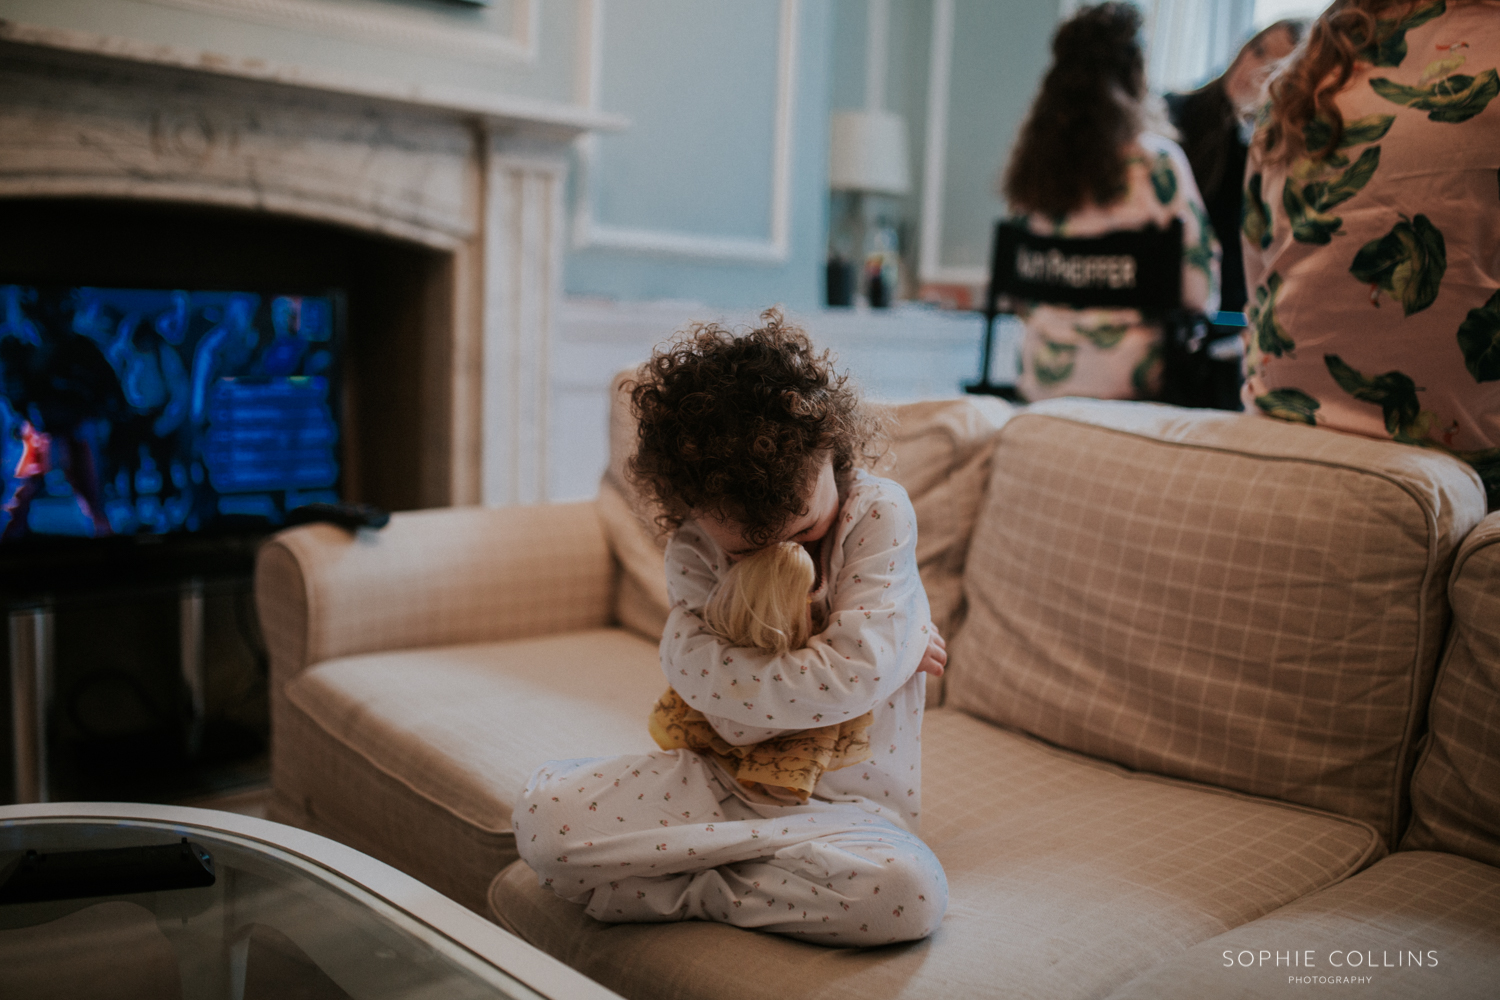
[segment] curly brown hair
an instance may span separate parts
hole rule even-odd
[[[807,512],[807,494],[823,455],[829,456],[842,488],[855,466],[872,459],[881,436],[880,422],[862,408],[858,392],[846,374],[835,372],[829,351],[816,352],[806,333],[773,308],[760,315],[761,326],[739,335],[717,323],[696,323],[656,351],[627,389],[638,424],[638,447],[627,468],[635,488],[659,506],[658,525],[673,530],[690,516],[705,514],[739,525],[747,541],[767,545],[788,522]]]
[[[1400,29],[1400,21],[1420,9],[1435,6],[1439,0],[1334,0],[1314,22],[1304,41],[1283,63],[1267,85],[1270,102],[1258,139],[1268,163],[1287,163],[1305,153],[1320,160],[1336,152],[1345,130],[1342,114],[1334,100],[1352,77],[1356,61],[1369,60],[1369,50]],[[1315,119],[1322,119],[1329,128],[1319,131],[1318,148],[1307,149],[1306,128]]]
[[[1026,211],[1061,217],[1089,203],[1108,205],[1123,197],[1127,188],[1127,148],[1143,128],[1142,103],[1147,96],[1144,60],[1138,37],[1142,22],[1139,10],[1127,3],[1108,2],[1083,8],[1058,29],[1052,40],[1053,60],[1022,127],[1003,180],[1003,192],[1013,212]]]

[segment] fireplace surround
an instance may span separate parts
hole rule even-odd
[[[19,280],[52,281],[65,271],[96,283],[234,283],[233,275],[349,287],[347,493],[394,508],[535,502],[545,498],[550,344],[560,294],[564,190],[570,142],[590,130],[623,128],[620,118],[584,108],[487,94],[424,91],[119,40],[0,22],[0,269]]]

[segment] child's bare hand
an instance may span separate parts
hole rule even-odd
[[[946,643],[934,626],[930,626],[930,636],[927,648],[918,668],[919,672],[926,672],[935,677],[941,677],[944,673],[947,660]]]

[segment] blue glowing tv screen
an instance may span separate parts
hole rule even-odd
[[[339,292],[309,295],[0,284],[0,490],[0,547],[26,539],[187,533],[274,526],[301,503],[338,500],[339,360],[343,305]]]

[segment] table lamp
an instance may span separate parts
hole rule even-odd
[[[870,225],[865,216],[866,194],[902,195],[910,188],[906,124],[903,117],[883,110],[834,111],[830,131],[830,188],[851,193],[847,209],[835,223],[828,270],[829,305],[850,305],[850,279],[844,251],[848,250],[852,259],[864,259],[868,273],[866,289],[873,306],[886,305],[896,286],[898,253],[894,227],[886,223],[877,232],[876,246],[867,246]]]

